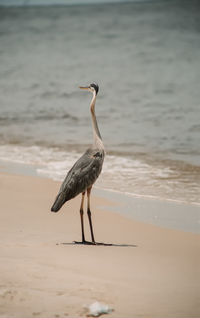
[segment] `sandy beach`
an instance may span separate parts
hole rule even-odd
[[[93,219],[96,241],[115,244],[114,246],[88,246],[74,245],[73,240],[80,240],[79,197],[67,203],[58,214],[50,213],[50,207],[59,187],[59,183],[43,178],[1,173],[0,178],[1,200],[0,216],[1,220],[0,289],[0,317],[74,317],[85,317],[86,313],[83,307],[97,301],[107,304],[115,310],[107,317],[156,317],[197,318],[200,314],[198,297],[200,293],[199,274],[199,235],[176,230],[167,229],[132,220],[110,210],[116,203],[101,197],[93,196],[92,203]],[[88,226],[86,221],[87,239],[90,239]]]

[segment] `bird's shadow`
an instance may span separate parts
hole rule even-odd
[[[81,245],[86,246],[84,245],[89,246],[87,245],[94,246],[98,246],[115,247],[137,247],[137,245],[129,244],[120,244],[110,243],[98,242],[94,243],[90,242],[72,241],[74,242],[68,242],[58,243],[55,245],[71,245],[69,246],[77,245]]]

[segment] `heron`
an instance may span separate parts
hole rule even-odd
[[[99,130],[97,121],[95,113],[95,105],[97,96],[99,89],[98,84],[93,83],[88,86],[80,86],[80,89],[86,90],[92,93],[92,99],[90,105],[90,109],[92,122],[93,134],[93,143],[91,147],[85,151],[85,152],[75,163],[71,169],[70,169],[65,178],[56,197],[55,201],[51,209],[52,212],[58,212],[65,203],[70,200],[76,197],[77,195],[82,194],[80,208],[81,230],[82,236],[82,240],[81,244],[96,244],[94,236],[91,213],[90,202],[90,197],[93,184],[94,184],[101,172],[105,155],[105,149],[103,144],[101,135]],[[87,214],[89,222],[91,238],[91,241],[85,241],[84,224],[84,199],[87,192]]]

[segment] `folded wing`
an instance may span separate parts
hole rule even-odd
[[[68,173],[60,188],[59,192],[51,209],[51,211],[57,212],[62,206],[65,202],[75,197],[79,194],[83,192],[88,188],[92,186],[98,177],[101,171],[103,163],[104,157],[104,152],[102,151],[92,149],[88,149],[78,160],[71,169]]]

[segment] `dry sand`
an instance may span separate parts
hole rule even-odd
[[[109,206],[116,203],[99,197],[93,197],[92,201],[93,221],[97,241],[117,244],[123,246],[84,246],[72,244],[73,240],[80,240],[79,197],[66,204],[58,214],[50,213],[50,207],[59,188],[59,184],[50,180],[34,177],[11,175],[1,173],[0,178],[1,204],[0,212],[1,236],[0,265],[0,317],[7,317],[27,318],[32,317],[68,317],[73,318],[86,316],[83,306],[98,301],[108,304],[116,310],[107,317],[126,318],[144,317],[163,318],[167,317],[180,318],[196,318],[200,317],[199,297],[200,293],[199,256],[199,235],[180,231],[161,228],[129,219],[119,214],[109,211]],[[87,239],[89,239],[89,229],[86,225]]]

